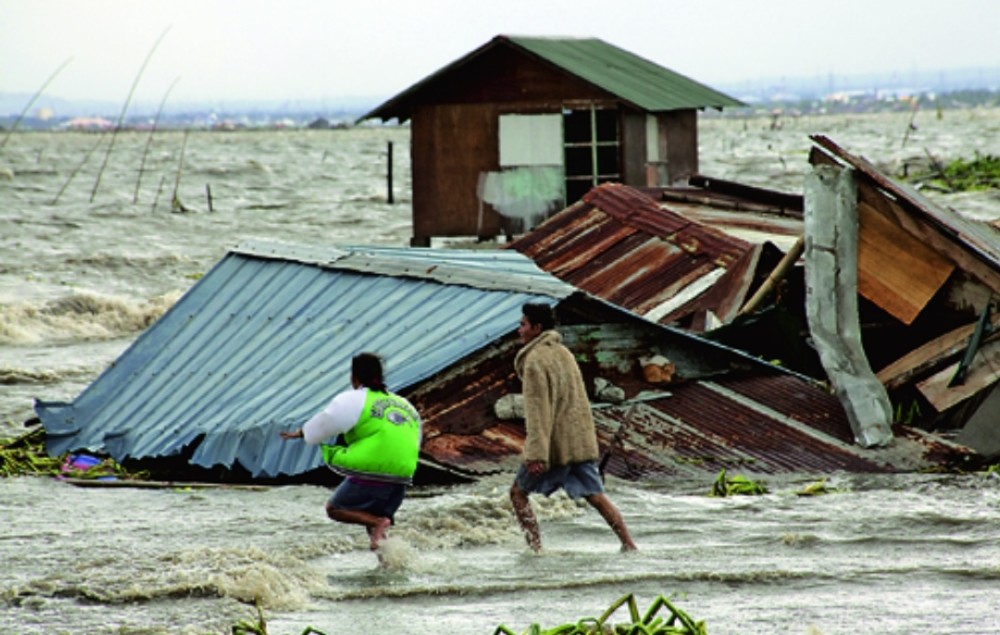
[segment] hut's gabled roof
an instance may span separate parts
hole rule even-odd
[[[633,104],[639,108],[651,112],[691,109],[734,107],[745,106],[741,102],[692,79],[625,50],[596,38],[552,38],[512,36],[508,38],[511,43]]]
[[[531,37],[498,35],[481,47],[441,69],[385,102],[359,119],[363,120],[372,118],[408,120],[419,104],[432,100],[434,89],[460,69],[476,63],[479,58],[502,47],[531,57],[560,71],[576,77],[641,110],[652,112],[745,106],[741,102],[694,80],[597,38]]]

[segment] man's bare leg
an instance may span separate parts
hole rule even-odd
[[[510,495],[511,500],[515,514],[522,529],[529,547],[536,553],[540,551],[541,545],[539,530],[537,521],[532,509],[528,495],[515,484],[511,486]]]
[[[638,549],[631,537],[630,533],[618,509],[604,493],[590,495],[586,497],[587,502],[596,509],[621,541],[622,551],[633,551]]]
[[[386,536],[387,529],[391,524],[391,520],[387,517],[378,516],[364,511],[332,508],[327,506],[327,514],[331,519],[339,522],[364,525],[370,538],[370,549],[374,551],[378,549],[380,543]]]

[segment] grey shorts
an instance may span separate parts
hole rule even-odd
[[[526,493],[538,493],[549,496],[560,488],[564,490],[569,497],[575,500],[580,498],[605,492],[596,461],[586,461],[552,468],[542,474],[532,475],[522,463],[515,478],[515,484]]]
[[[406,486],[402,484],[390,483],[379,483],[367,481],[358,481],[347,477],[339,484],[327,502],[327,506],[334,509],[342,509],[365,512],[378,516],[393,519],[405,496]]]

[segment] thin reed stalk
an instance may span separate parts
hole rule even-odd
[[[100,145],[103,141],[107,133],[105,129],[98,138],[97,142],[88,150],[83,159],[71,173],[61,188],[50,203],[52,205],[57,204],[60,198],[71,182],[77,174],[89,160],[93,153]]]
[[[115,142],[116,137],[121,127],[133,96],[140,79],[153,54],[171,27],[167,27],[156,41],[143,62],[134,80],[116,124],[112,133],[111,141],[109,144],[90,196],[90,202],[93,202],[100,185],[104,169],[105,169]]]
[[[158,188],[153,201],[151,212],[155,213],[159,198],[162,192],[166,177],[166,175],[161,175],[161,177]]]
[[[23,109],[14,123],[8,131],[0,145],[0,150],[4,147],[12,134],[18,127],[31,107],[37,100],[48,86],[55,78],[71,61],[72,57],[65,60],[49,77],[36,92]]]
[[[146,143],[142,155],[133,198],[133,204],[137,203],[142,178],[149,149],[161,115],[168,96],[180,78],[176,78],[165,93],[158,108]]]

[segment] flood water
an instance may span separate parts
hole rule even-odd
[[[299,634],[308,626],[329,633],[491,634],[501,622],[520,633],[536,622],[546,628],[600,613],[625,593],[635,593],[642,610],[661,594],[707,626],[710,634],[1000,633],[997,590],[1000,579],[1000,480],[994,475],[893,475],[803,474],[764,478],[772,493],[762,497],[708,498],[711,481],[609,482],[609,493],[621,509],[641,551],[623,555],[598,515],[560,496],[535,500],[546,548],[537,556],[527,551],[507,500],[508,475],[452,488],[413,488],[386,546],[387,571],[378,568],[361,529],[326,521],[322,507],[328,491],[317,486],[197,489],[84,488],[47,478],[0,479],[0,633],[220,634],[238,619],[256,620],[253,602],[260,601],[271,635]],[[406,245],[410,234],[408,131],[397,127],[323,131],[164,132],[119,134],[97,183],[111,135],[75,133],[16,133],[0,151],[0,439],[22,434],[35,398],[71,400],[231,247],[250,239],[314,245],[357,244]],[[780,119],[774,130],[769,119],[704,119],[700,125],[702,173],[788,191],[801,191],[811,134],[820,133],[887,170],[932,155],[944,161],[1000,152],[1000,109],[919,113],[904,144],[910,113]],[[976,219],[1000,219],[1000,196],[995,192],[929,196]],[[825,477],[839,492],[819,497],[796,496],[801,487]],[[387,202],[386,163],[389,142],[393,143],[394,203]],[[171,212],[174,189],[188,213]]]

